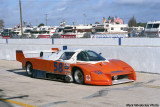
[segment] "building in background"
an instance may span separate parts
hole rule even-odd
[[[127,24],[123,24],[123,20],[121,18],[117,17],[116,18],[112,17],[109,16],[107,21],[104,17],[103,19],[103,23],[101,24],[96,24],[92,26],[92,30],[93,34],[92,33],[91,38],[101,38],[116,37],[128,37],[128,33],[127,28],[128,30],[128,26]]]
[[[144,37],[144,27],[139,26],[137,27],[128,27],[128,36],[131,37]]]
[[[57,28],[55,33],[53,37],[54,38],[79,38],[90,37],[90,36],[92,32],[92,26],[90,25],[67,25],[64,27],[65,26],[61,27],[63,26],[57,27]]]

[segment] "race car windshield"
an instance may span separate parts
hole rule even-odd
[[[87,50],[89,51],[84,51],[80,52],[77,56],[77,60],[82,61],[102,61],[107,60],[95,52],[93,51]]]

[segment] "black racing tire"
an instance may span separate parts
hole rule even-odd
[[[83,72],[79,69],[77,69],[74,71],[73,78],[75,83],[80,84],[84,84],[84,76]]]
[[[31,77],[33,77],[33,67],[31,63],[29,61],[26,65],[26,70],[27,74]]]

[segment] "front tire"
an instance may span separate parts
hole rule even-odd
[[[27,63],[26,66],[26,70],[27,74],[31,77],[33,77],[33,67],[31,63]]]
[[[82,71],[78,69],[76,69],[73,76],[75,83],[80,84],[84,84],[84,75]]]

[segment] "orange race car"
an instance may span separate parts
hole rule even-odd
[[[110,59],[106,59],[101,56],[101,55],[96,53],[96,52],[89,50],[80,49],[76,50],[65,50],[61,51],[60,52],[58,48],[52,48],[52,53],[49,54],[51,55],[43,55],[44,52],[40,52],[40,57],[29,58],[25,58],[25,57],[22,50],[17,50],[16,53],[16,60],[22,63],[22,67],[25,69],[29,76],[36,78],[45,78],[62,79],[66,81],[67,82],[73,82],[73,81],[78,84],[83,84],[104,85],[109,85],[122,83],[135,81],[136,79],[136,74],[134,70],[131,66],[124,62],[120,60]]]

